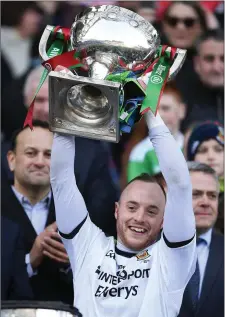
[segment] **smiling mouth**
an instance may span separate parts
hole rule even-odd
[[[46,172],[42,171],[32,171],[32,173],[38,174],[42,175],[47,174]]]
[[[143,228],[133,227],[135,226],[130,226],[129,229],[134,232],[139,234],[143,234],[147,232],[147,230]]]
[[[195,214],[197,216],[208,216],[212,215],[206,212],[200,212]]]

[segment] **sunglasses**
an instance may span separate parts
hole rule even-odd
[[[176,27],[179,23],[182,23],[186,28],[190,28],[193,27],[197,20],[194,18],[186,18],[182,19],[175,17],[170,16],[166,16],[165,18],[165,22],[170,26],[172,27]]]

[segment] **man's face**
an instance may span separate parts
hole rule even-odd
[[[119,203],[116,203],[115,216],[117,220],[117,232],[118,240],[127,247],[135,251],[139,251],[147,247],[155,241],[162,227],[165,205],[165,197],[159,185],[154,183],[149,183],[137,180],[128,185],[122,193]]]
[[[159,113],[166,125],[169,129],[172,134],[174,134],[178,132],[180,128],[180,123],[183,118],[184,118],[185,112],[185,108],[184,104],[181,104],[178,100],[174,94],[165,92],[162,96],[160,101],[159,108]]]
[[[36,97],[35,102],[34,109],[33,118],[36,119],[43,121],[47,121],[48,123],[49,117],[49,101],[48,88],[48,84],[49,83],[45,82],[38,93]],[[29,106],[32,100],[39,82],[35,81],[34,81],[31,86],[29,92],[27,96],[25,96],[25,103]]]
[[[224,42],[216,41],[212,39],[208,39],[208,40],[203,42],[199,47],[199,54],[195,58],[194,62],[195,70],[199,76],[201,81],[208,87],[221,88],[224,86]]]
[[[193,195],[193,207],[195,216],[196,224],[196,229],[200,234],[205,232],[212,228],[216,221],[218,214],[218,200],[219,188],[218,184],[212,175],[210,175],[200,172],[191,172],[191,176]]]
[[[17,143],[15,151],[9,151],[7,156],[10,169],[14,174],[15,185],[23,186],[25,188],[30,186],[45,187],[50,186],[50,178],[49,174],[50,170],[50,162],[51,150],[53,139],[53,135],[49,130],[38,127],[34,127],[32,132],[28,127],[20,133],[17,138]]]
[[[224,150],[223,146],[219,144],[216,140],[212,139],[211,139],[202,143],[199,147],[195,156],[194,160],[198,162],[207,164],[208,165],[214,169],[219,177],[223,176],[224,170]]]

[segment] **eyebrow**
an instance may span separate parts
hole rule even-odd
[[[191,192],[196,193],[200,193],[201,194],[205,192],[204,190],[201,190],[193,189],[193,191]],[[216,191],[206,191],[206,193],[209,194],[217,194],[218,196],[218,192]]]
[[[129,201],[126,203],[130,203],[136,205],[140,205],[135,201]]]
[[[25,151],[29,150],[38,151],[40,151],[36,148],[31,146],[29,146],[25,148]],[[51,149],[45,149],[42,151],[47,152],[45,151],[50,152],[51,152]]]
[[[148,208],[155,209],[157,209],[158,211],[159,207],[155,205],[149,205]]]
[[[24,149],[26,150],[36,150],[37,152],[37,149],[31,146],[29,146]]]
[[[159,210],[159,207],[155,205],[148,205],[147,208],[149,208]],[[140,204],[135,201],[129,201],[126,203],[130,203],[133,204],[137,206]]]

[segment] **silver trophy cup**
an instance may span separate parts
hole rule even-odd
[[[132,69],[133,65],[144,63],[149,66],[153,60],[157,49],[160,44],[160,38],[155,28],[147,21],[136,13],[121,7],[109,5],[103,5],[101,6],[88,8],[81,14],[77,16],[71,28],[70,39],[71,50],[76,49],[79,51],[85,50],[87,55],[85,62],[88,67],[88,77],[79,76],[74,70],[73,75],[69,74],[63,74],[59,72],[51,72],[49,76],[49,116],[50,126],[52,131],[70,134],[90,138],[114,142],[118,142],[120,137],[119,122],[119,114],[120,98],[123,88],[120,83],[106,80],[107,75],[118,68],[121,58],[128,69]],[[173,64],[170,69],[169,80],[173,78],[181,67],[185,59],[186,50],[177,49],[176,56]],[[49,58],[46,53],[47,43],[53,27],[48,25],[43,34],[39,46],[39,51],[41,56],[45,61]]]

